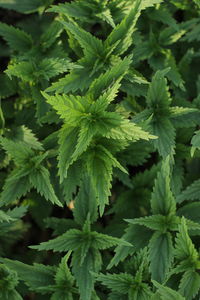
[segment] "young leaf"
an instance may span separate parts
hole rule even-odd
[[[85,55],[91,55],[95,57],[102,56],[103,52],[104,54],[104,49],[102,41],[97,38],[88,32],[81,28],[76,24],[69,23],[62,21],[61,22],[65,28],[71,32],[80,44],[84,51]]]
[[[129,13],[122,21],[119,25],[116,26],[107,38],[105,42],[105,47],[109,47],[113,45],[117,42],[120,41],[115,48],[113,52],[113,54],[121,55],[122,54],[128,49],[132,42],[132,35],[134,31],[136,23],[140,15],[142,1],[140,0],[136,0],[138,1],[135,1],[134,7]]]
[[[126,74],[131,63],[131,57],[126,57],[121,61],[119,61],[119,63],[115,65],[105,73],[98,77],[92,84],[89,89],[89,93],[94,100],[98,99],[101,95],[107,91],[105,96],[108,105],[114,98],[120,83],[120,82],[124,76]],[[110,96],[113,94],[114,97]]]

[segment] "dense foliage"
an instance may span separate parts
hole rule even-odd
[[[37,0],[0,0],[0,67],[0,187],[0,300],[39,300],[43,299],[60,300],[199,300],[200,296],[200,124],[200,1],[196,0],[79,0],[70,1]]]

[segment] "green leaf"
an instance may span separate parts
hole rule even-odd
[[[114,65],[113,67],[109,69],[103,74],[98,77],[91,85],[89,89],[89,93],[90,93],[92,98],[96,100],[97,99],[104,93],[106,92],[105,99],[106,97],[107,105],[113,100],[114,100],[115,94],[116,94],[120,84],[120,82],[124,76],[126,74],[131,63],[131,57],[126,57],[122,60],[118,62],[120,63]]]
[[[5,258],[0,260],[12,270],[16,271],[20,279],[24,281],[29,287],[32,290],[37,290],[37,288],[44,288],[49,285],[54,285],[55,268],[51,266],[47,266],[40,264],[28,265],[23,263],[19,261],[12,260]]]
[[[61,298],[59,299],[73,299],[72,294],[74,282],[75,280],[71,273],[69,268],[67,264],[67,262],[71,253],[70,252],[62,258],[61,262],[58,267],[56,273],[55,277],[56,287],[56,292],[54,295],[53,299],[55,299],[60,295]]]
[[[175,150],[175,130],[171,122],[166,118],[162,118],[164,119],[160,119],[150,125],[152,125],[152,133],[159,138],[153,141],[153,142],[155,146],[158,150],[159,154],[164,158],[165,158],[169,155],[173,155],[175,153],[174,148]]]
[[[21,13],[30,13],[34,12],[43,7],[43,9],[46,2],[45,0],[8,0],[0,0],[0,7],[8,9],[14,10]]]
[[[24,169],[15,169],[9,176],[6,180],[5,185],[4,183],[2,194],[1,192],[1,197],[0,206],[7,205],[22,197],[24,195],[31,189],[31,186],[27,175],[29,174],[30,170]]]
[[[151,197],[151,206],[153,214],[161,214],[166,216],[175,214],[176,210],[176,202],[173,195],[171,191],[170,182],[170,176],[171,178],[170,169],[170,159],[168,156],[163,162],[161,167],[161,171],[159,172],[158,173],[156,181],[155,179],[155,184]]]
[[[43,48],[46,49],[52,46],[56,40],[61,34],[63,30],[63,27],[61,23],[56,20],[54,20],[50,25],[44,32],[41,37],[41,43]]]
[[[57,5],[53,5],[46,11],[50,12],[54,12],[65,15],[65,16],[77,18],[79,19],[83,18],[89,18],[90,16],[90,14],[88,12],[88,7],[85,9],[84,5],[82,8],[81,4],[83,3],[79,2],[72,2],[70,3],[60,3]]]
[[[67,22],[61,21],[65,28],[71,32],[80,44],[84,51],[85,55],[91,55],[95,57],[101,57],[104,52],[104,49],[102,41],[97,38],[90,33],[81,28],[76,24],[71,23]]]
[[[104,286],[105,285],[113,291],[115,291],[121,294],[127,294],[131,286],[133,285],[134,279],[131,275],[126,273],[112,274],[107,274],[105,275],[100,273],[97,277],[97,280],[101,282]]]
[[[148,140],[150,139],[154,139],[158,138],[154,135],[152,135],[145,131],[140,127],[126,119],[122,119],[120,125],[113,128],[106,134],[105,133],[105,137],[109,138],[118,139],[125,139],[133,141],[136,141],[140,139]]]
[[[89,212],[90,216],[90,222],[92,223],[96,221],[98,217],[96,196],[95,189],[95,188],[92,183],[91,178],[87,175],[85,174],[82,180],[82,181],[78,195],[75,200],[75,206],[73,212],[74,217],[76,222],[79,224],[83,225],[88,215]]]
[[[110,192],[111,186],[113,168],[113,164],[109,157],[103,152],[99,149],[95,149],[88,155],[87,164],[88,173],[91,177],[93,186],[95,187],[96,196],[97,198],[98,204],[100,207],[100,213],[102,216],[105,206],[105,205],[109,203],[108,198],[111,194]]]
[[[79,62],[82,67],[82,68],[75,69],[73,70],[68,74],[64,77],[60,79],[56,82],[46,89],[46,92],[52,92],[56,91],[56,93],[64,93],[66,94],[70,92],[77,92],[75,91],[80,90],[82,91],[87,89],[94,79],[94,77],[90,76],[85,76],[85,74],[90,74],[91,70],[91,67],[87,64],[91,63],[85,59],[81,59]]]
[[[190,270],[186,272],[183,274],[179,287],[179,291],[187,300],[191,300],[196,296],[199,291],[200,287],[200,276],[197,272]]]
[[[10,26],[6,24],[0,22],[0,36],[2,36],[8,44],[12,50],[15,50],[23,53],[26,51],[30,50],[33,44],[33,42],[31,36],[23,31],[10,25]]]
[[[113,54],[121,55],[122,54],[128,49],[132,42],[132,35],[134,31],[136,23],[140,15],[142,1],[140,0],[136,0],[138,1],[135,1],[134,7],[129,13],[122,21],[119,25],[116,26],[107,38],[105,42],[105,47],[109,47],[117,43],[118,41],[118,43],[113,51]]]
[[[115,254],[111,261],[110,262],[107,268],[109,269],[113,267],[114,265],[118,265],[120,261],[123,261],[128,255],[132,255],[135,252],[148,245],[149,239],[150,239],[152,235],[152,231],[142,226],[130,224],[127,228],[125,233],[122,237],[122,239],[132,244],[134,246],[130,246],[118,245],[116,249],[115,250]]]
[[[170,118],[173,124],[177,127],[182,127],[186,128],[195,126],[198,124],[199,124],[200,111],[199,110],[194,108],[182,107],[177,106],[175,107],[171,107],[170,110]]]
[[[80,155],[87,150],[87,149],[91,143],[96,130],[95,129],[95,123],[94,125],[86,120],[85,121],[87,122],[82,123],[81,126],[78,137],[76,146],[71,158],[73,161],[77,160]],[[97,121],[98,123],[98,120]]]
[[[94,240],[93,245],[94,243],[93,247],[99,250],[103,250],[117,245],[120,244],[126,246],[131,246],[131,244],[126,241],[122,239],[120,239],[104,234],[94,232],[93,236]]]
[[[48,103],[56,110],[58,115],[67,123],[72,125],[73,126],[77,125],[80,121],[80,117],[84,115],[85,111],[85,107],[89,104],[88,103],[85,98],[79,96],[69,95],[62,95],[50,96],[46,93],[42,93],[45,98],[46,98]]]
[[[45,167],[41,166],[40,167],[32,171],[31,172],[29,176],[30,184],[32,184],[36,189],[46,200],[51,202],[53,204],[57,204],[57,205],[62,207],[63,206],[61,202],[58,199],[56,195],[52,185],[50,181],[50,175],[49,171]]]
[[[67,176],[67,171],[69,167],[72,163],[73,162],[71,158],[75,150],[77,144],[79,131],[77,128],[73,127],[63,126],[60,132],[59,133],[59,145],[58,166],[59,170],[58,173],[60,177],[60,182],[63,182],[64,178],[68,177]]]
[[[18,283],[18,277],[16,272],[7,268],[4,264],[1,264],[0,267],[1,281],[0,298],[2,299],[21,300],[22,300],[22,298],[15,289]]]
[[[170,268],[173,256],[173,250],[172,237],[170,233],[169,232],[163,233],[159,232],[155,232],[151,239],[149,243],[150,266],[150,270],[152,275],[152,279],[154,279],[158,281],[159,282],[163,282],[166,276],[166,275]]]
[[[102,261],[99,251],[92,249],[90,249],[87,254],[85,258],[83,263],[81,265],[81,258],[80,251],[76,251],[74,256],[73,254],[72,265],[72,270],[77,282],[80,294],[80,299],[83,300],[90,300],[91,298],[92,291],[94,290],[94,283],[95,279],[93,274],[92,276],[92,272],[98,273],[101,267]]]
[[[47,58],[45,59],[44,59],[40,62],[39,63],[33,60],[34,61],[27,61],[21,62],[14,64],[9,65],[6,71],[6,74],[10,77],[15,76],[21,79],[26,82],[33,82],[38,83],[42,80],[44,80],[44,79],[49,81],[51,78],[68,71],[70,69],[78,67],[75,64],[71,63],[67,60],[62,58]]]
[[[6,74],[0,74],[0,99],[3,99],[9,97],[13,95],[17,92],[17,85],[15,80],[11,80]]]
[[[195,147],[200,147],[200,131],[196,131],[195,133],[195,137],[194,135],[191,141],[192,145]]]
[[[16,135],[12,138],[18,142],[22,142],[27,146],[33,149],[38,150],[44,150],[43,146],[42,145],[38,140],[35,135],[30,129],[23,125],[19,127],[18,127],[16,131]]]
[[[199,213],[200,207],[200,202],[193,202],[188,204],[187,204],[181,207],[177,210],[177,215],[182,216],[183,216],[188,219],[190,219],[198,223],[200,223],[200,217]]]
[[[162,232],[166,232],[166,230],[173,230],[177,228],[177,217],[174,216],[172,217],[160,215],[154,215],[150,216],[131,219],[126,219],[124,220],[132,224],[136,224],[145,226],[150,229]]]
[[[200,187],[200,180],[198,180],[200,179],[196,180],[183,191],[182,190],[181,194],[177,196],[177,201],[180,203],[186,200],[200,200],[200,193],[199,195]]]
[[[73,195],[76,194],[77,185],[78,187],[80,184],[83,172],[83,162],[80,160],[79,160],[70,165],[70,166],[67,172],[67,178],[64,179],[62,184],[65,201],[68,203],[73,199]]]
[[[3,147],[4,150],[11,156],[14,161],[16,165],[20,166],[26,164],[28,164],[30,160],[34,155],[34,151],[23,142],[19,142],[17,143],[11,140],[4,138],[0,138],[0,142]]]
[[[168,68],[161,71],[157,71],[153,77],[151,84],[150,84],[147,96],[147,103],[153,110],[156,114],[157,109],[159,112],[159,109],[165,110],[167,111],[171,102],[171,100],[168,87],[167,85],[167,81],[164,76],[168,73],[169,69],[170,68]]]
[[[30,246],[30,248],[40,250],[38,251],[47,250],[52,250],[56,252],[66,252],[70,250],[75,250],[79,248],[80,246],[80,241],[82,234],[82,233],[80,230],[72,229],[70,230],[69,230],[65,233],[61,235],[56,238],[46,242],[44,242],[37,246]]]
[[[156,288],[158,288],[158,292],[161,298],[161,300],[187,300],[179,294],[179,293],[168,287],[164,286],[153,280],[152,281]],[[153,298],[156,299],[158,298]]]
[[[189,261],[191,269],[197,261],[199,256],[199,255],[192,242],[192,241],[189,236],[188,233],[186,222],[186,221],[183,216],[182,219],[181,224],[179,227],[179,232],[177,233],[175,249],[174,253],[177,259],[181,261],[181,262],[190,260]]]
[[[0,223],[4,222],[8,222],[13,221],[15,220],[3,211],[1,210],[0,210]]]

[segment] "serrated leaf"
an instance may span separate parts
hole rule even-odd
[[[3,211],[1,209],[0,211],[0,223],[5,222],[15,221],[14,220],[14,219]]]
[[[183,128],[186,127],[186,128],[195,126],[198,124],[199,124],[200,111],[198,109],[185,107],[181,107],[177,106],[178,107],[171,107],[170,110],[170,118],[175,126]]]
[[[152,235],[152,231],[144,227],[144,226],[135,225],[130,224],[126,230],[126,232],[122,237],[122,239],[132,244],[133,245],[132,247],[128,246],[119,245],[115,250],[115,254],[111,261],[110,262],[107,268],[109,269],[113,267],[114,265],[118,265],[120,261],[123,261],[128,255],[132,255],[133,253],[146,246],[147,246],[148,242]]]
[[[186,204],[178,209],[177,211],[177,215],[182,216],[183,216],[188,219],[190,219],[196,222],[200,223],[200,217],[199,213],[200,207],[200,202],[191,202],[193,203]]]
[[[94,289],[94,282],[95,280],[94,275],[91,274],[91,272],[99,272],[102,262],[101,256],[99,252],[99,251],[92,249],[87,253],[87,255],[84,260],[84,262],[80,265],[81,258],[80,256],[80,252],[76,251],[75,255],[73,256],[72,265],[72,270],[76,279],[80,293],[80,299],[83,300],[89,300],[91,299],[91,295]]]
[[[5,258],[1,259],[4,263],[7,266],[12,270],[16,271],[20,279],[24,281],[29,287],[32,290],[36,290],[34,289],[45,287],[48,285],[53,285],[54,283],[55,268],[51,266],[47,266],[40,264],[28,265],[23,263],[19,261],[12,260]]]
[[[113,164],[109,157],[97,149],[97,151],[94,150],[88,157],[87,164],[88,174],[91,176],[92,182],[95,188],[97,200],[100,207],[100,214],[102,215],[106,204],[108,204],[108,198],[110,195],[111,184],[113,168]]]
[[[190,271],[185,272],[180,282],[179,289],[180,294],[181,294],[188,300],[192,300],[197,294],[200,288],[200,276],[197,272],[188,270]]]
[[[0,7],[17,11],[18,12],[27,14],[30,13],[34,12],[38,10],[43,7],[44,9],[45,1],[46,0],[33,0],[35,1],[29,0],[0,0]]]
[[[10,25],[10,26],[6,24],[2,23],[0,23],[0,36],[2,36],[6,41],[12,50],[14,50],[24,53],[22,52],[27,51],[31,49],[33,42],[31,36],[23,31]]]
[[[121,23],[116,26],[107,38],[105,42],[105,46],[109,46],[113,45],[117,42],[120,41],[120,42],[115,48],[112,54],[116,54],[120,55],[122,54],[128,49],[132,42],[132,37],[131,37],[134,31],[136,23],[140,15],[142,1],[140,0],[136,0],[138,1],[135,1],[134,7],[129,13],[122,21]]]
[[[163,282],[167,273],[168,272],[171,265],[172,260],[173,256],[173,250],[172,237],[170,233],[169,232],[163,233],[159,232],[155,232],[151,239],[149,243],[149,248],[150,266],[150,270],[152,275],[152,279],[156,280],[159,282]]]
[[[45,167],[41,166],[40,167],[32,171],[31,172],[29,176],[30,184],[32,184],[36,189],[46,200],[51,202],[53,204],[57,204],[57,205],[62,207],[63,206],[61,202],[58,199],[56,195],[52,185],[50,181],[50,175],[49,171]]]
[[[81,231],[74,229],[72,229],[52,240],[45,242],[44,242],[37,246],[30,246],[30,248],[40,250],[38,251],[47,250],[52,250],[56,252],[66,252],[70,250],[76,250],[80,246],[79,242],[81,237]]]
[[[177,259],[181,261],[181,262],[185,261],[189,261],[190,263],[190,267],[193,268],[193,266],[197,261],[199,256],[197,250],[196,250],[192,241],[189,236],[185,219],[182,216],[182,220],[181,223],[179,227],[179,232],[177,233],[175,249],[174,253]]]
[[[160,215],[153,215],[151,216],[143,217],[132,219],[126,219],[124,220],[132,224],[136,224],[145,226],[150,229],[162,232],[164,232],[167,230],[172,230],[177,229],[178,223],[178,221],[176,217],[171,217]]]
[[[97,276],[97,280],[101,282],[104,286],[105,285],[113,291],[115,291],[121,294],[127,294],[129,289],[130,289],[131,285],[133,285],[134,279],[130,274],[124,273],[120,273],[118,274],[109,274],[103,275],[105,274],[100,274]]]
[[[159,172],[158,173],[156,181],[155,179],[155,184],[151,197],[151,206],[153,214],[171,215],[175,214],[176,210],[176,203],[173,195],[171,191],[170,182],[170,175],[171,177],[170,170],[170,159],[168,156],[163,162],[161,167],[161,171]]]
[[[82,179],[82,181],[78,195],[75,200],[75,206],[73,212],[74,217],[76,222],[82,225],[83,225],[88,215],[88,212],[90,215],[90,222],[92,223],[96,221],[98,217],[97,208],[97,204],[96,197],[95,188],[92,183],[91,178],[87,175],[85,174]]]
[[[153,283],[158,289],[159,294],[161,298],[161,300],[187,300],[179,294],[179,293],[172,289],[168,287],[164,286],[160,284],[154,280],[152,280]],[[152,299],[156,299],[158,298],[154,298]]]
[[[92,84],[89,89],[89,93],[90,93],[92,98],[97,99],[103,94],[106,92],[106,95],[103,96],[106,98],[107,105],[113,100],[116,93],[119,87],[120,82],[124,76],[126,74],[131,63],[131,57],[126,57],[121,61],[117,64],[112,67],[112,68],[108,69],[108,71],[97,78]]]
[[[196,180],[184,190],[181,193],[181,194],[177,196],[177,202],[181,203],[182,202],[185,200],[199,200],[200,198],[200,193],[199,195],[200,187],[200,180],[198,180],[200,179]]]
[[[32,149],[39,150],[44,150],[43,146],[42,145],[38,140],[35,135],[31,130],[32,129],[27,128],[27,127],[23,125],[19,127],[18,127],[16,131],[16,135],[13,137],[13,141],[14,140],[25,143],[25,145],[26,145]]]
[[[151,84],[150,84],[147,96],[147,103],[156,113],[156,109],[168,110],[170,102],[171,102],[170,95],[168,90],[167,81],[164,76],[168,73],[169,69],[170,68],[168,68],[161,71],[157,71],[153,77]]]
[[[15,169],[9,176],[6,180],[6,181],[3,187],[3,190],[0,196],[1,201],[0,202],[0,206],[7,205],[13,202],[18,199],[19,199],[28,192],[31,188],[27,175],[29,174],[30,170],[24,169]]]
[[[79,130],[77,128],[73,127],[64,126],[61,130],[59,134],[59,145],[60,145],[59,149],[58,162],[58,166],[59,170],[58,173],[60,177],[60,182],[63,182],[63,179],[67,177],[67,171],[69,167],[72,162],[71,158],[75,150],[77,143]]]
[[[102,56],[102,53],[104,53],[104,49],[102,41],[97,38],[88,32],[81,28],[76,24],[71,23],[62,21],[61,22],[65,28],[71,32],[80,44],[84,51],[85,55],[91,55],[95,57]]]
[[[72,288],[75,280],[71,273],[69,268],[67,264],[67,262],[71,253],[70,252],[62,258],[61,262],[58,267],[56,273],[55,278],[57,294],[61,293],[59,294],[62,295],[62,293],[64,298],[64,295],[67,299],[67,297],[73,299],[72,296]]]
[[[153,141],[154,144],[160,155],[164,158],[165,158],[169,155],[174,155],[175,151],[175,130],[172,124],[169,120],[167,117],[160,119],[155,122],[151,124],[152,128],[152,134],[158,137],[158,138]]]
[[[3,99],[9,97],[13,95],[17,92],[17,85],[15,80],[11,80],[6,74],[0,74],[0,99]]]
[[[43,48],[46,49],[52,46],[52,45],[60,35],[62,33],[63,29],[63,27],[61,23],[56,20],[54,20],[41,36],[41,43]]]
[[[87,101],[83,97],[71,95],[62,95],[50,96],[46,93],[42,93],[45,98],[46,98],[48,103],[55,109],[62,119],[64,119],[66,123],[71,124],[73,125],[71,126],[77,125],[80,120],[80,116],[84,115],[85,110],[85,106],[89,105],[88,104]]]
[[[16,165],[20,166],[26,164],[28,164],[30,160],[34,155],[34,151],[24,143],[23,142],[19,142],[17,143],[11,140],[4,138],[0,138],[0,142],[3,147],[4,150],[11,156],[14,161]]]

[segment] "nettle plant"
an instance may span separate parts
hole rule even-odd
[[[0,59],[1,63],[0,86],[0,255],[0,299],[9,300],[31,299],[70,300],[199,300],[200,294],[200,172],[200,76],[199,72],[200,20],[200,0],[87,0],[62,1],[46,0],[0,0]]]

